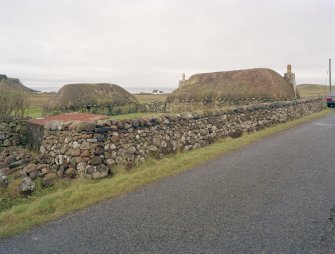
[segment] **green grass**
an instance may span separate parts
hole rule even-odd
[[[213,144],[206,147],[186,152],[168,156],[158,161],[153,159],[149,159],[141,165],[130,171],[122,169],[117,170],[113,177],[108,178],[96,181],[91,180],[79,179],[73,180],[71,183],[62,181],[56,186],[51,189],[45,189],[40,191],[37,195],[33,195],[21,203],[7,210],[0,212],[0,237],[6,237],[32,227],[60,217],[66,214],[92,205],[105,200],[113,198],[136,189],[163,178],[174,175],[198,165],[202,164],[219,156],[238,149],[258,140],[287,129],[306,122],[326,115],[334,111],[331,110],[325,110],[306,117],[286,123],[278,125],[256,132],[244,135],[240,138],[236,139],[222,139]]]
[[[42,107],[29,107],[25,112],[25,116],[31,117],[33,118],[37,118],[42,117],[43,109]]]

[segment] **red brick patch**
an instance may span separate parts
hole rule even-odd
[[[48,116],[44,118],[40,118],[28,120],[27,122],[34,123],[32,124],[44,125],[52,121],[60,121],[64,122],[69,121],[84,121],[86,122],[98,120],[107,118],[107,116],[103,115],[92,114],[86,113],[79,113],[75,112],[73,113],[69,113],[60,115],[56,115]]]

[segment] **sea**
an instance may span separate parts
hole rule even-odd
[[[55,84],[55,82],[48,82],[42,81],[44,82],[34,81],[26,81],[22,80],[21,82],[26,86],[37,91],[42,92],[58,92],[61,87],[65,84],[78,83],[84,83],[82,82],[74,82],[68,81],[61,84]],[[163,92],[164,93],[170,93],[176,89],[177,89],[177,86],[170,86],[172,87],[166,86],[121,86],[129,92],[134,94],[141,93],[150,93],[154,91],[152,90],[158,90]]]

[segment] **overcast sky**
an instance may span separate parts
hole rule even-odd
[[[327,75],[328,59],[333,58],[335,66],[335,0],[167,0],[43,0],[0,0],[0,72],[21,79],[25,85],[32,87],[43,86],[61,86],[66,83],[83,82],[108,82],[117,84],[127,88],[176,88],[183,71],[187,77],[196,73],[262,67],[270,68],[282,74],[286,71],[286,65],[290,63],[296,75],[297,83],[316,83],[325,84]]]

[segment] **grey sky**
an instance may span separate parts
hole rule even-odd
[[[273,69],[281,74],[285,72],[286,64],[291,63],[297,79],[297,83],[325,83],[327,74],[328,58],[335,58],[335,0],[203,0],[118,0],[97,0],[93,1],[77,0],[0,0],[0,73],[19,78],[28,86],[62,85],[71,82],[106,82],[115,83],[125,87],[176,88],[182,72],[189,76],[195,73],[261,67],[265,67]]]

